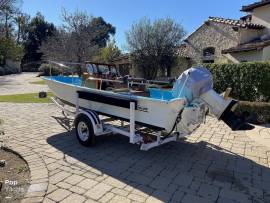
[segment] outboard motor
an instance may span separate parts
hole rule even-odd
[[[222,120],[233,130],[237,130],[243,124],[243,120],[238,117],[233,113],[232,109],[238,102],[235,100],[230,99],[226,100],[218,94],[213,90],[213,80],[212,75],[209,70],[203,67],[195,67],[189,69],[182,73],[175,83],[173,89],[173,97],[186,98],[189,104],[190,108],[184,108],[181,117],[178,127],[188,133],[192,132],[197,125],[194,124],[201,123],[202,120],[195,121],[194,118],[198,118],[202,117],[204,108],[203,104],[206,104],[212,114],[214,114],[217,119]],[[190,118],[192,114],[191,111],[195,112],[196,110],[198,115],[193,118]],[[195,127],[191,127],[192,124]]]

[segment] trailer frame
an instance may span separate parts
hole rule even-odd
[[[185,137],[185,135],[174,132],[170,135],[162,136],[162,131],[155,131],[156,140],[149,142],[145,142],[144,137],[142,134],[136,132],[135,125],[136,127],[135,120],[135,101],[130,101],[129,113],[129,117],[128,122],[130,127],[127,129],[123,127],[123,121],[120,119],[114,119],[117,120],[121,120],[121,126],[116,126],[110,123],[104,123],[105,119],[100,119],[100,115],[96,112],[90,109],[84,109],[80,108],[80,101],[79,94],[77,91],[76,100],[75,111],[72,111],[64,107],[66,104],[56,97],[50,97],[54,104],[55,103],[58,108],[62,110],[64,117],[73,117],[75,122],[77,118],[83,115],[87,117],[91,123],[93,130],[94,135],[93,136],[97,137],[102,135],[115,134],[120,134],[129,138],[129,143],[136,144],[140,145],[140,150],[146,151],[153,148],[170,142],[175,141],[181,137]],[[78,130],[75,126],[76,132],[78,132]],[[110,119],[114,120],[113,118]]]

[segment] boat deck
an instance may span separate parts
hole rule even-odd
[[[90,79],[96,82],[97,81],[110,84],[115,83],[117,83],[116,88],[110,88],[104,89],[106,90],[125,95],[133,95],[151,98],[169,101],[175,98],[172,93],[172,89],[163,89],[158,87],[151,84],[139,84],[133,85],[136,87],[128,88],[124,88],[128,86],[129,85],[124,84],[120,81],[115,81],[103,79],[96,80],[92,79]],[[79,77],[59,76],[52,76],[50,77],[45,77],[47,78],[64,83],[73,85],[77,86],[86,87],[94,89],[99,89],[91,83],[84,81]]]

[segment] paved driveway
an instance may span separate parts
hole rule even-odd
[[[42,91],[47,91],[48,89],[49,88],[45,85],[31,84],[30,82],[36,81],[40,81],[42,79],[38,77],[36,77],[38,73],[22,73],[20,74],[16,74],[4,76],[0,76],[0,95],[17,94],[30,93]]]
[[[57,122],[68,123],[62,116],[59,110],[52,104],[16,104],[0,103],[0,115],[5,121],[4,127],[7,134],[10,138],[10,144],[14,150],[19,151],[28,162],[31,170],[31,186],[24,202],[36,202],[40,201],[49,202],[129,202],[220,202],[228,203],[233,202],[270,202],[270,152],[269,148],[261,146],[251,139],[243,132],[232,132],[223,123],[213,119],[208,119],[206,125],[201,126],[189,139],[172,143],[144,152],[139,150],[139,146],[129,144],[126,138],[119,136],[112,136],[100,137],[96,146],[92,148],[85,148],[78,144],[73,132],[68,132]]]

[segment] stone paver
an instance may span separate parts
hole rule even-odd
[[[262,145],[270,148],[270,124],[263,126],[253,125],[256,127],[252,130],[248,131],[246,131],[247,136],[251,138],[253,140]],[[253,155],[257,152],[252,151],[251,154],[252,155]],[[267,158],[267,155],[266,157],[263,158]]]
[[[83,147],[78,143],[73,131],[68,133],[58,122],[64,121],[60,111],[52,104],[22,104],[0,103],[0,116],[5,122],[3,127],[10,140],[9,144],[12,149],[20,153],[28,163],[31,171],[31,185],[24,202],[35,202],[39,201],[52,202],[167,202],[270,202],[270,148],[259,143],[252,139],[243,131],[232,132],[225,124],[212,118],[207,118],[206,124],[201,126],[197,131],[185,140],[174,142],[146,152],[139,151],[139,146],[130,144],[125,137],[114,135],[97,138],[97,146],[89,148]],[[262,132],[265,138],[268,131],[266,127]]]
[[[97,200],[104,196],[104,195],[112,189],[112,187],[107,185],[103,183],[98,183],[100,184],[95,185],[92,189],[85,193],[86,196],[92,199]]]
[[[98,184],[98,182],[94,180],[89,179],[85,179],[76,186],[78,186],[85,189],[90,189],[96,185]]]
[[[81,203],[85,201],[86,199],[86,198],[80,195],[76,194],[72,194],[66,198],[62,201],[60,202],[63,203]]]
[[[67,190],[63,189],[58,189],[52,193],[48,195],[48,198],[53,200],[54,201],[59,202],[63,200],[68,196],[72,193],[71,192]]]

